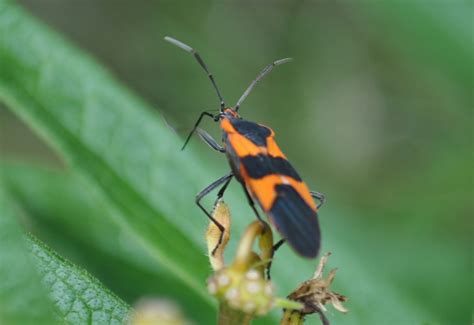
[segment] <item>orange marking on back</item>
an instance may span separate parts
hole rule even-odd
[[[230,119],[224,118],[220,121],[220,127],[227,133],[236,133],[236,131],[235,129],[229,120]]]
[[[276,186],[282,184],[287,184],[293,187],[313,211],[317,211],[317,207],[312,197],[308,188],[304,182],[297,181],[290,177],[277,174],[268,175],[260,179],[253,179],[249,177],[243,166],[241,166],[241,174],[246,185],[253,197],[257,199],[265,212],[268,212],[272,207],[277,197],[277,193],[275,189]]]
[[[306,184],[302,181],[298,181],[288,176],[277,174],[271,174],[259,179],[254,179],[249,177],[244,165],[240,165],[240,174],[247,188],[253,197],[257,199],[265,212],[270,211],[277,197],[276,186],[282,184],[287,184],[293,187],[313,211],[317,211],[317,207]],[[274,133],[271,129],[271,135],[267,137],[267,147],[260,147],[255,144],[244,136],[237,132],[231,123],[227,118],[223,118],[220,122],[220,126],[227,135],[229,141],[236,154],[240,157],[244,157],[250,155],[254,156],[261,154],[268,155],[274,157],[280,157],[286,159],[286,157],[276,143],[274,139]]]
[[[268,153],[265,147],[260,147],[256,145],[251,141],[244,136],[237,132],[231,123],[228,119],[225,118],[220,121],[220,126],[223,130],[223,131],[227,133],[228,139],[232,147],[236,153],[239,157],[243,157],[249,155],[253,155],[264,154]]]
[[[267,150],[269,155],[273,157],[280,157],[286,159],[286,157],[280,149],[273,137],[274,136],[270,136],[268,137],[267,138]]]
[[[309,189],[305,183],[303,182],[297,181],[292,178],[288,177],[286,177],[289,181],[291,186],[296,190],[309,206],[315,211],[317,211],[317,207],[315,202],[310,193]]]
[[[245,174],[244,180],[248,188],[254,197],[257,198],[263,209],[266,212],[270,210],[276,198],[276,194],[275,187],[277,185],[282,184],[282,178],[278,175],[268,175],[260,179],[254,179],[250,178]]]
[[[265,148],[260,147],[256,145],[251,141],[244,136],[238,133],[232,133],[228,134],[228,138],[234,150],[239,157],[243,157],[249,155],[256,155],[261,154],[266,152]]]

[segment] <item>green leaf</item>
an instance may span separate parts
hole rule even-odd
[[[39,274],[35,272],[33,260],[30,257],[21,231],[14,216],[15,212],[12,206],[8,202],[4,193],[0,187],[0,324],[47,324],[54,323],[53,318],[53,309],[47,297],[47,293],[41,285]]]
[[[42,277],[43,282],[50,292],[49,296],[55,304],[57,313],[64,322],[72,324],[124,324],[128,322],[129,314],[131,310],[129,306],[103,286],[100,282],[85,271],[75,266],[55,253],[34,237],[30,236],[28,240],[29,245],[36,262],[36,265]]]
[[[213,171],[193,151],[179,152],[180,140],[151,111],[149,107],[132,95],[97,64],[17,7],[0,0],[0,83],[0,99],[58,150],[74,169],[88,181],[82,190],[98,193],[104,198],[115,219],[128,234],[135,239],[142,249],[171,274],[180,279],[204,301],[211,302],[204,287],[205,279],[209,273],[202,240],[205,224],[201,213],[194,205],[194,195],[201,188],[220,175]],[[434,323],[442,318],[440,311],[425,305],[402,289],[402,283],[389,278],[381,264],[395,254],[376,259],[372,253],[383,250],[383,244],[367,239],[366,228],[356,223],[357,217],[343,209],[335,210],[325,206],[321,213],[324,248],[334,252],[331,264],[340,267],[334,289],[349,296],[348,308],[351,312],[344,316],[329,314],[329,318],[340,324],[418,323],[429,321]],[[284,296],[313,273],[316,262],[302,260],[286,247],[282,247],[274,264],[274,279],[278,287],[280,296]],[[254,218],[241,193],[230,189],[226,196],[233,213],[233,235],[237,237],[245,226]],[[383,243],[395,248],[399,242],[396,234],[386,234]],[[429,243],[425,241],[419,248],[416,257],[429,255],[433,250],[427,250]],[[431,259],[429,269],[435,270],[446,261]],[[405,277],[410,277],[410,265],[401,271]],[[435,283],[447,289],[450,284]]]
[[[105,196],[119,223],[136,238],[142,247],[173,274],[211,303],[204,286],[208,271],[207,261],[202,258],[202,252],[192,240],[201,241],[199,237],[190,238],[186,231],[197,228],[199,218],[189,217],[197,213],[181,203],[192,199],[196,177],[202,167],[189,168],[189,154],[182,154],[177,150],[178,140],[166,126],[151,113],[149,108],[112,79],[110,75],[90,59],[32,18],[15,5],[2,1],[0,13],[0,60],[2,67],[0,78],[0,98],[15,112],[47,139],[65,158],[74,168],[84,175],[91,185]]]
[[[0,320],[2,324],[53,323],[57,316],[66,323],[75,324],[91,323],[99,324],[126,323],[131,308],[107,289],[96,279],[83,270],[75,266],[52,251],[37,239],[30,235],[26,240],[15,220],[19,214],[6,199],[5,196],[0,196],[0,312]],[[56,317],[53,318],[53,304],[54,310]]]
[[[114,221],[113,214],[99,195],[84,190],[83,181],[78,175],[23,163],[0,162],[0,177],[3,176],[5,185],[12,196],[25,211],[30,218],[31,230],[36,236],[41,238],[56,251],[72,260],[76,264],[81,265],[101,280],[104,284],[130,303],[134,302],[146,293],[150,293],[171,299],[179,303],[180,307],[194,320],[200,323],[212,323],[215,319],[215,311],[198,295],[188,291],[188,287],[169,274],[153,257],[143,250],[140,244]]]
[[[459,1],[444,5],[440,2],[436,5],[423,1],[386,1],[372,5],[368,4],[358,8],[357,13],[369,18],[372,24],[379,26],[379,28],[371,29],[370,33],[378,34],[379,39],[387,39],[400,50],[399,56],[407,56],[419,66],[426,66],[431,69],[441,71],[453,81],[457,83],[469,93],[474,71],[474,65],[470,64],[474,51],[473,42],[465,41],[472,38],[471,18],[472,14],[472,3]]]
[[[329,318],[343,324],[378,321],[384,319],[391,323],[414,320],[427,320],[431,318],[413,302],[413,297],[403,295],[394,288],[394,282],[384,279],[384,275],[374,273],[379,267],[378,260],[383,260],[383,256],[373,255],[374,250],[370,244],[376,240],[368,237],[360,227],[339,216],[347,216],[347,213],[330,211],[326,214],[334,217],[330,225],[323,220],[326,231],[325,247],[334,253],[330,261],[330,266],[340,267],[335,283],[336,291],[347,294],[350,300],[347,304],[350,309],[349,315],[339,315],[330,311]],[[89,233],[97,248],[107,250],[106,240],[102,244],[98,237],[94,239],[94,231],[88,229],[96,225],[101,228],[101,221],[92,222],[96,216],[88,219],[77,212],[80,206],[88,207],[94,202],[85,198],[80,193],[81,186],[76,177],[64,173],[27,165],[10,163],[2,165],[7,186],[27,209],[32,213],[52,227],[55,223],[61,225],[60,231],[70,234],[75,234],[71,229],[78,228],[75,236],[82,235],[90,240]],[[298,259],[287,247],[283,247],[276,260],[273,275],[281,296],[285,295],[299,283],[311,275],[315,264]],[[396,281],[404,281],[414,275],[413,271],[416,265],[417,255],[410,257],[412,266],[404,271],[410,273],[403,275],[403,269],[399,270],[400,274]],[[130,244],[125,250],[119,243],[116,247],[117,254],[124,254],[124,260],[134,254],[133,242],[126,242]],[[444,262],[450,265],[455,265],[448,254],[454,250],[444,245],[444,249],[437,246],[436,251],[442,252]],[[396,255],[396,252],[387,251],[388,245],[398,240],[386,234],[385,245],[379,254]],[[75,222],[54,213],[55,209],[66,215],[83,222]],[[185,309],[190,302],[182,298],[178,302],[183,304]],[[409,249],[398,246],[409,257]],[[157,279],[162,280],[162,276],[156,273]],[[86,208],[85,214],[94,212]],[[115,232],[114,227],[109,225],[111,232]],[[274,317],[278,317],[279,312],[275,312]],[[353,242],[361,242],[354,246]],[[53,198],[58,198],[60,204]],[[364,247],[363,251],[357,247]],[[396,312],[403,309],[403,313]],[[269,324],[275,320],[268,320]],[[74,198],[79,201],[74,203]],[[256,323],[264,323],[260,320]],[[382,298],[384,303],[380,304]]]

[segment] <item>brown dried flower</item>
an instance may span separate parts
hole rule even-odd
[[[262,221],[255,221],[249,225],[243,234],[238,245],[234,260],[229,266],[225,266],[223,254],[230,236],[227,232],[230,227],[230,212],[227,206],[223,201],[218,201],[212,216],[226,227],[222,242],[218,245],[220,234],[218,229],[211,221],[206,236],[210,262],[215,272],[208,280],[208,291],[220,300],[221,306],[221,313],[226,314],[222,323],[228,323],[229,313],[234,313],[233,318],[241,317],[234,312],[249,316],[239,322],[247,324],[253,315],[262,315],[267,313],[271,308],[275,307],[291,309],[296,308],[302,308],[301,304],[288,300],[275,297],[275,291],[272,282],[263,275],[273,255],[273,234],[268,224]],[[259,254],[253,251],[253,245],[257,240],[260,250]]]
[[[300,311],[286,311],[281,324],[301,324],[305,315],[316,313],[320,315],[323,324],[329,324],[329,322],[323,313],[326,309],[324,305],[328,303],[332,304],[335,309],[343,313],[347,313],[349,311],[341,304],[347,300],[347,297],[335,292],[331,291],[330,287],[335,277],[336,269],[332,269],[325,280],[323,277],[323,270],[331,253],[325,253],[322,257],[316,270],[312,278],[304,282],[294,291],[287,298],[301,303],[305,306]],[[301,322],[294,322],[297,318],[301,319]]]

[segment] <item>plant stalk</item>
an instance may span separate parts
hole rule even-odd
[[[249,314],[245,314],[244,312],[233,309],[226,303],[222,302],[219,307],[218,321],[218,325],[249,325],[253,317],[253,316]]]

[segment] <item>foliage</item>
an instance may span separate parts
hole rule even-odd
[[[79,319],[61,313],[75,292],[52,293],[53,299],[44,299],[53,288],[51,280],[40,282],[41,274],[56,274],[58,268],[72,272],[118,311],[117,317],[122,317],[127,305],[80,268],[66,262],[46,246],[24,239],[17,224],[21,221],[24,231],[30,230],[55,250],[87,269],[130,305],[140,296],[151,294],[172,298],[198,323],[212,323],[217,306],[206,292],[205,281],[209,274],[203,238],[206,224],[194,202],[194,196],[200,188],[219,176],[209,168],[210,164],[195,150],[179,151],[181,140],[151,108],[122,85],[103,67],[12,2],[0,0],[0,100],[55,149],[67,165],[66,170],[53,170],[40,166],[12,161],[1,163],[2,192],[0,215],[0,319],[13,323],[29,323],[32,319],[48,321],[58,313],[71,323],[81,323]],[[420,235],[416,251],[396,233],[387,233],[369,223],[358,223],[362,218],[351,209],[336,208],[332,200],[321,212],[324,248],[335,253],[331,264],[341,268],[334,289],[348,296],[349,315],[328,315],[339,324],[366,324],[435,323],[464,320],[464,313],[440,311],[451,298],[459,298],[457,289],[463,281],[462,276],[444,282],[436,275],[447,272],[464,257],[455,244],[435,242],[429,235]],[[284,246],[275,261],[273,278],[282,297],[313,273],[316,262],[302,260]],[[246,205],[244,196],[236,188],[225,195],[234,215],[233,232],[239,235],[253,217]],[[459,65],[452,70],[444,65],[451,75],[466,81],[466,72],[458,73]],[[280,317],[276,312],[258,323],[271,323]],[[426,296],[434,287],[443,292],[439,298]],[[376,17],[388,9],[382,6],[379,10],[362,13]],[[436,165],[420,177],[440,174]],[[462,311],[469,310],[468,302],[459,301]],[[381,263],[391,263],[391,273],[387,272]],[[33,246],[33,255],[25,253],[28,245]],[[389,15],[395,20],[404,10]],[[390,257],[403,255],[403,263]],[[435,65],[442,58],[434,57],[430,62]],[[455,166],[451,154],[445,160]],[[378,231],[383,234],[382,238],[372,235]]]

